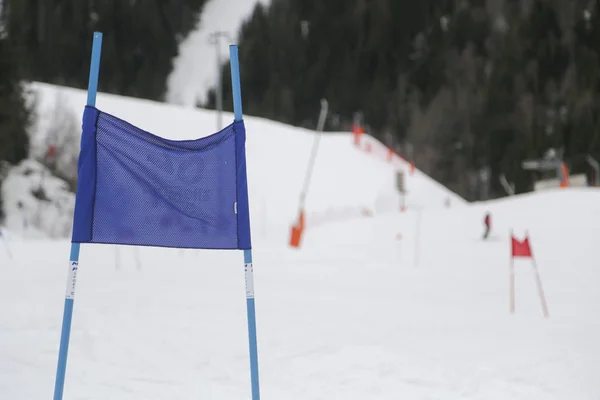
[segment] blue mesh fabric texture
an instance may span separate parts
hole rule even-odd
[[[121,119],[88,106],[84,112],[72,241],[78,243],[101,243],[207,249],[251,249],[245,154],[245,130],[243,121],[237,121],[215,134],[198,140],[174,141],[165,139],[142,130]]]

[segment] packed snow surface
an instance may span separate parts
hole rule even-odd
[[[391,163],[353,147],[351,134],[324,134],[307,202],[308,214],[348,207],[371,207],[375,215],[354,217],[307,229],[300,251],[288,248],[289,225],[297,215],[297,201],[315,133],[260,119],[247,119],[247,146],[261,389],[262,399],[431,399],[532,400],[600,398],[600,268],[595,251],[600,233],[600,191],[593,189],[558,190],[469,205],[418,171],[407,177],[407,210],[401,214],[395,194],[396,171],[407,167],[400,161]],[[208,251],[82,245],[64,399],[249,399],[250,387],[243,265],[241,252]],[[52,396],[61,325],[69,249],[69,240],[34,239],[13,234],[11,226],[0,242],[0,398],[31,400]],[[164,137],[182,139],[208,135],[214,125],[214,113],[100,94],[97,107]],[[516,313],[509,314],[510,230],[520,239],[528,232],[551,316],[543,317],[530,259],[516,260]],[[35,83],[40,121],[37,134],[43,138],[45,113],[49,113],[59,91],[66,107],[81,116],[86,93]],[[483,216],[488,211],[492,213],[493,237],[483,242]]]

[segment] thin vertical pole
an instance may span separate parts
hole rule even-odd
[[[316,131],[315,139],[314,139],[309,160],[300,198],[299,207],[300,212],[304,211],[306,197],[307,195],[312,175],[322,135],[328,112],[328,103],[326,99],[321,99],[321,108]]]
[[[514,314],[515,310],[515,284],[514,261],[514,251],[512,247],[513,240],[514,236],[513,237],[513,232],[511,229],[510,233],[511,247],[511,254],[509,268],[509,309],[511,314]]]
[[[238,51],[238,47],[235,45],[230,45],[230,58],[232,81],[232,87],[234,107],[234,117],[235,121],[239,121],[243,120],[242,100],[241,95],[241,84],[239,64]]]
[[[415,267],[419,266],[420,239],[421,223],[421,209],[417,207],[417,211],[415,227],[415,253],[414,257]]]
[[[249,348],[250,360],[251,385],[252,395],[252,400],[260,400],[258,364],[257,336],[254,292],[253,275],[252,250],[244,250],[245,278],[248,325]]]
[[[58,361],[54,393],[54,400],[62,400],[63,394],[70,334],[75,292],[76,279],[78,268],[80,248],[80,243],[72,243],[71,247],[68,277],[64,308]],[[87,106],[95,106],[98,82],[98,77],[100,65],[102,38],[102,33],[94,31],[91,62],[88,89]]]
[[[253,277],[252,250],[244,250],[245,278],[248,326],[249,345],[252,400],[260,400],[260,395],[259,384],[257,338]],[[234,106],[234,117],[235,121],[242,121],[243,117],[242,107],[240,75],[238,53],[238,47],[233,44],[230,48],[230,57],[232,81],[232,87]]]
[[[533,251],[531,247],[531,242],[529,241],[531,255],[531,259],[535,275],[536,284],[539,298],[541,303],[542,311],[545,318],[549,318],[549,313],[547,304],[542,284],[541,279],[535,258]],[[526,238],[530,238],[527,232],[526,234]]]
[[[509,309],[511,314],[514,314],[515,310],[515,284],[514,263],[514,259],[512,255],[511,256],[510,260],[509,273]]]
[[[540,299],[543,314],[545,318],[549,318],[549,313],[547,304],[542,284],[541,279],[535,258],[534,258],[532,254],[532,262],[535,274],[536,283],[538,291],[538,295]]]
[[[99,75],[101,53],[102,41],[102,32],[94,32],[90,70],[88,86],[88,92],[87,101],[86,105],[91,106],[96,106],[96,99]]]

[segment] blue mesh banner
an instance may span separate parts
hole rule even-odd
[[[167,140],[142,130],[114,116],[104,113],[93,107],[86,107],[83,119],[83,129],[78,169],[78,181],[72,241],[78,243],[102,243],[208,249],[251,249],[245,155],[245,130],[243,122],[235,122],[221,131],[205,138],[186,141]]]

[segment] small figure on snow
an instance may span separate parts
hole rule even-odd
[[[491,216],[489,212],[487,212],[484,219],[485,231],[483,237],[484,240],[487,239],[491,230]]]

